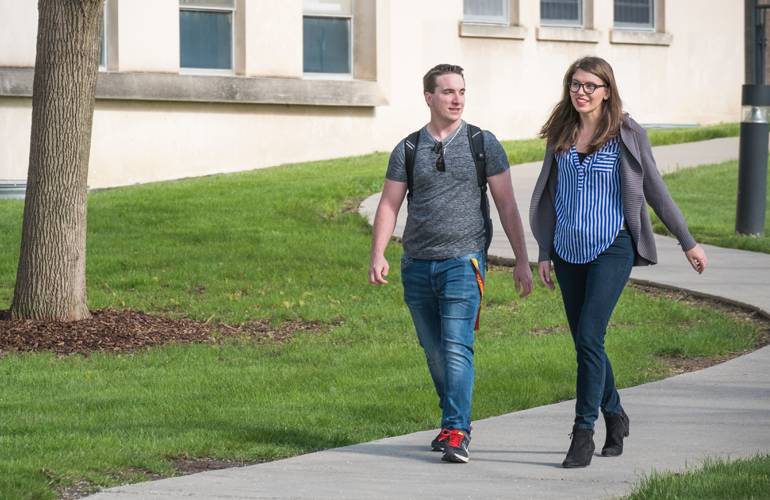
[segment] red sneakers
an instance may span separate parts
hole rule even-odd
[[[455,429],[450,429],[448,438],[445,443],[444,449],[444,453],[442,460],[450,462],[461,463],[467,463],[469,460],[469,454],[468,449],[470,438],[464,431]]]
[[[446,443],[450,435],[450,430],[448,429],[442,428],[437,436],[432,440],[431,445],[432,451],[444,451]]]

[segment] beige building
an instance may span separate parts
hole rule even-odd
[[[534,137],[560,95],[563,72],[574,59],[589,54],[605,57],[614,67],[625,107],[640,123],[678,125],[739,121],[740,89],[743,82],[743,2],[732,0],[106,0],[102,56],[93,129],[89,185],[94,188],[245,170],[292,162],[339,157],[390,149],[401,138],[425,123],[428,117],[422,96],[421,77],[430,66],[445,61],[466,69],[467,98],[465,118],[505,139]],[[36,0],[0,0],[0,179],[0,183],[26,178],[29,149],[32,83],[37,25]]]

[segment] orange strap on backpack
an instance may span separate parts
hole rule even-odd
[[[481,303],[481,299],[483,299],[484,291],[484,278],[480,268],[478,260],[475,258],[471,258],[471,263],[474,269],[476,280],[479,288],[480,294],[480,301],[475,324],[474,330],[479,330],[480,319]]]

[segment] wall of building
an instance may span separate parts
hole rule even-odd
[[[179,2],[175,0],[120,0],[107,6],[117,10],[116,16],[118,23],[117,33],[107,30],[108,43],[117,43],[117,61],[107,62],[111,70],[127,72],[160,72],[177,73],[179,69]]]
[[[37,32],[37,3],[32,1],[22,2],[15,0],[0,0],[0,66],[21,67],[34,66],[35,58],[35,48]]]
[[[110,98],[96,100],[89,186],[104,187],[251,169],[286,163],[361,154],[379,150],[390,151],[397,140],[426,123],[428,116],[421,91],[421,77],[429,67],[445,61],[465,67],[467,88],[466,119],[492,131],[501,139],[533,137],[560,96],[563,71],[578,57],[590,54],[605,57],[614,67],[626,109],[641,123],[670,124],[705,124],[740,120],[740,89],[743,79],[743,3],[718,0],[658,0],[665,7],[664,44],[612,43],[612,0],[594,0],[592,29],[578,35],[596,40],[587,42],[545,40],[553,35],[539,29],[539,2],[532,0],[511,1],[518,9],[517,38],[461,36],[462,0],[379,0],[376,6],[376,84],[383,100],[381,105],[322,105],[222,102],[189,102]],[[302,78],[302,0],[237,0],[242,51],[235,72],[244,76],[277,77],[292,81]],[[118,22],[110,45],[116,55],[107,65],[111,71],[179,74],[178,4],[176,0],[113,0]],[[32,99],[0,90],[0,179],[24,179],[27,167]],[[0,68],[34,66],[36,16],[36,3],[0,0]],[[312,102],[312,95],[302,96],[297,102]]]
[[[669,46],[610,43],[608,34],[612,29],[612,0],[594,0],[594,29],[599,32],[599,43],[583,43],[537,40],[536,33],[540,16],[538,2],[522,0],[520,6],[520,24],[528,31],[524,40],[457,37],[457,24],[462,15],[462,2],[438,12],[425,1],[416,6],[390,1],[391,19],[398,19],[398,30],[417,35],[408,37],[391,36],[390,51],[382,51],[394,73],[388,77],[392,87],[390,107],[378,108],[378,118],[387,116],[382,125],[383,130],[399,129],[398,122],[412,121],[401,126],[396,137],[405,135],[404,130],[425,121],[427,114],[421,98],[421,75],[433,64],[445,61],[465,67],[467,90],[465,118],[489,129],[504,139],[534,137],[561,94],[561,82],[567,67],[576,59],[585,55],[598,55],[608,60],[613,66],[626,110],[640,122],[651,124],[708,124],[740,120],[740,88],[743,82],[742,38],[743,34],[742,5],[722,0],[678,0],[665,2],[666,31],[673,37]]]

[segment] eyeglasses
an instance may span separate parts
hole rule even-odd
[[[436,170],[440,172],[445,172],[446,168],[443,153],[444,148],[443,143],[439,141],[435,143],[433,148],[433,152],[438,154],[438,156],[435,165]]]
[[[592,82],[581,83],[581,82],[574,80],[570,82],[569,87],[570,92],[577,93],[580,89],[582,87],[585,93],[589,95],[594,93],[597,88],[608,87],[607,85],[598,85]]]

